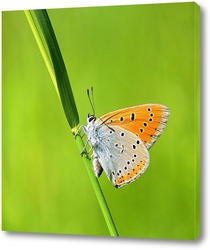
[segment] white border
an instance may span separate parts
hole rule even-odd
[[[206,45],[210,43],[209,35],[210,29],[210,1],[204,0],[198,0],[197,2],[201,7],[202,37],[202,51],[201,74],[202,86],[202,96],[201,98],[203,111],[202,112],[202,117],[203,123],[201,127],[202,131],[202,197],[202,207],[201,211],[202,223],[202,236],[196,241],[180,241],[139,239],[121,239],[106,237],[107,238],[96,237],[61,235],[55,235],[12,233],[0,232],[0,249],[4,249],[8,250],[13,249],[17,250],[34,249],[76,249],[81,247],[81,249],[117,249],[153,249],[160,250],[171,249],[171,250],[179,248],[179,250],[184,249],[208,249],[210,244],[210,238],[209,234],[210,230],[210,218],[209,214],[210,208],[210,196],[208,192],[210,189],[210,169],[209,153],[207,153],[207,144],[210,140],[210,132],[209,134],[210,123],[207,117],[209,113],[210,103],[210,98],[207,96],[210,92],[210,82],[209,71],[210,59],[209,50]],[[1,0],[0,5],[0,11],[11,10],[50,8],[93,6],[122,5],[135,4],[181,2],[192,2],[190,1],[160,1],[122,0],[102,0],[95,1],[91,0],[87,1],[73,0],[58,0],[60,1],[50,0],[46,1],[40,0]],[[1,182],[0,184],[0,197],[1,195]],[[1,217],[0,219],[0,226],[1,224]],[[1,30],[2,25],[0,25]]]

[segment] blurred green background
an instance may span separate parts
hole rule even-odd
[[[198,6],[193,3],[182,3],[180,4],[166,4],[60,9],[48,10],[49,15],[67,68],[79,113],[81,124],[86,124],[86,115],[92,111],[86,93],[87,88],[94,85],[96,110],[97,117],[117,109],[147,103],[161,103],[167,105],[171,111],[168,124],[162,136],[150,151],[151,157],[150,166],[143,176],[133,183],[120,189],[115,189],[104,173],[99,180],[120,235],[124,237],[187,239],[195,239],[199,232],[199,132],[199,82],[198,57],[196,62],[196,54],[199,50],[199,33],[194,32],[199,23]],[[34,232],[107,236],[109,233],[86,171],[72,135],[60,103],[38,48],[23,11],[9,11],[2,14],[3,35],[2,39],[3,109],[3,151],[2,155],[3,197],[3,218],[2,229],[9,231]]]

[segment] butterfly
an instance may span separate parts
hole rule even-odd
[[[118,110],[108,113],[98,118],[96,118],[95,114],[92,115],[88,114],[87,121],[87,126],[81,126],[87,136],[87,141],[85,145],[89,144],[93,150],[92,159],[93,157],[93,166],[96,177],[99,177],[104,170],[108,178],[117,189],[131,183],[141,176],[149,166],[150,160],[149,150],[154,144],[162,133],[166,126],[170,112],[169,108],[167,106],[160,104],[146,104],[144,105],[139,105]],[[92,108],[94,106],[91,101]]]

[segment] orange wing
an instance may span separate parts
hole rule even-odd
[[[145,144],[148,149],[151,148],[163,131],[166,126],[170,112],[169,108],[163,105],[159,104],[147,104],[145,105],[140,105],[123,109],[118,110],[104,115],[99,118],[103,122],[108,125],[117,125],[137,135]]]

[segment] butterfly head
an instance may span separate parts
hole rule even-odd
[[[86,132],[88,136],[88,140],[91,146],[95,146],[97,144],[98,140],[98,133],[96,128],[96,124],[95,123],[96,119],[95,115],[88,114],[87,119],[87,121]]]
[[[90,112],[87,117],[87,123],[90,124],[95,124],[93,123],[97,120],[96,119],[95,115],[91,115]]]

